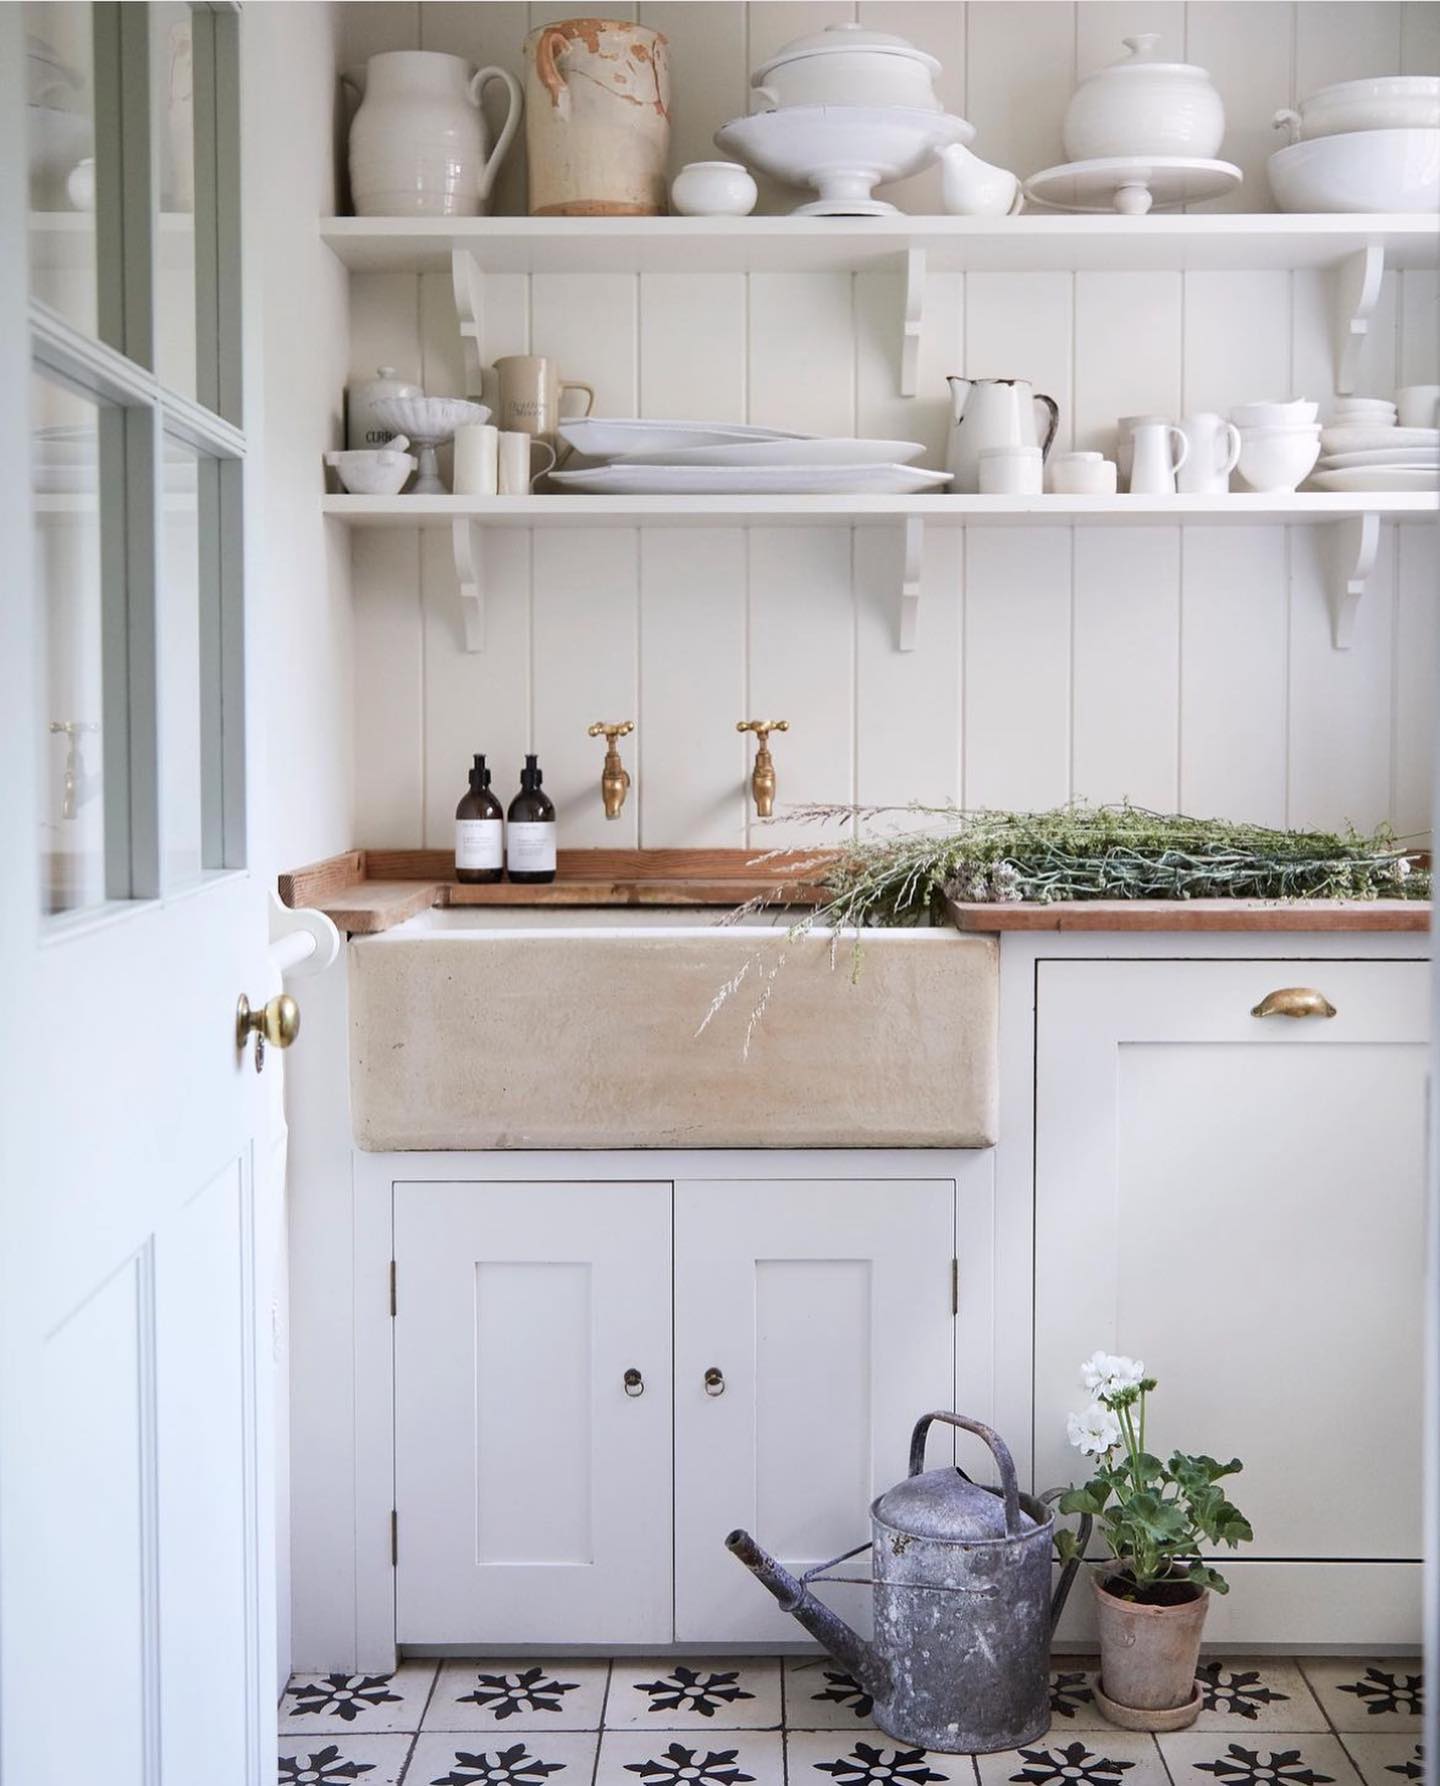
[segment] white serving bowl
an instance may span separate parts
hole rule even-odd
[[[975,133],[973,125],[955,116],[912,108],[856,106],[788,106],[730,121],[714,134],[717,146],[772,177],[795,186],[813,186],[821,197],[796,209],[795,215],[866,216],[894,214],[898,207],[871,197],[873,187],[908,176],[931,164],[940,150],[952,143],[969,143]]]
[[[1270,185],[1279,210],[1294,213],[1423,213],[1440,207],[1440,128],[1358,131],[1300,142],[1270,155],[1268,165]]]
[[[1293,492],[1315,466],[1320,450],[1319,429],[1300,428],[1241,430],[1241,449],[1236,469],[1252,490],[1262,493]]]
[[[1375,76],[1331,85],[1302,100],[1297,110],[1283,109],[1274,116],[1275,128],[1291,127],[1292,140],[1310,140],[1326,136],[1385,129],[1440,128],[1440,77],[1433,75]]]
[[[386,448],[333,451],[325,453],[325,462],[335,470],[346,491],[356,495],[387,496],[398,494],[416,467],[417,459],[403,450],[409,443],[401,434]]]
[[[1275,426],[1286,427],[1301,426],[1315,423],[1318,415],[1318,402],[1298,400],[1294,401],[1262,401],[1237,406],[1230,411],[1230,419],[1238,428]]]

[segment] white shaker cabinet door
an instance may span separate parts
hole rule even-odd
[[[668,1642],[672,1632],[670,1184],[403,1183],[395,1185],[397,1630],[398,1642],[508,1644]]]
[[[745,1526],[791,1570],[805,1569],[867,1540],[869,1501],[905,1474],[910,1430],[921,1413],[952,1405],[954,1361],[951,1270],[954,1244],[954,1182],[942,1181],[831,1181],[679,1182],[675,1188],[676,1312],[676,1640],[711,1643],[805,1642],[805,1636],[723,1546],[730,1530]],[[844,1586],[820,1590],[841,1615],[868,1630],[868,1591]],[[863,1556],[841,1572],[868,1574]]]
[[[1077,1367],[1097,1347],[1141,1357],[1160,1384],[1150,1409],[1149,1448],[1164,1455],[1176,1447],[1245,1462],[1230,1491],[1255,1528],[1255,1543],[1216,1558],[1233,1590],[1212,1606],[1206,1633],[1213,1642],[1403,1643],[1418,1637],[1421,1536],[1421,1346],[1428,966],[1420,961],[1043,961],[1038,968],[1036,1115],[1035,1479],[1060,1483],[1082,1475],[1082,1458],[1066,1444],[1065,1415],[1085,1402]],[[1319,990],[1335,1016],[1251,1016],[1268,993],[1293,986]],[[1089,1611],[1080,1594],[1065,1628]]]

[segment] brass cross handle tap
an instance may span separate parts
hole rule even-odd
[[[608,744],[602,770],[601,789],[606,819],[617,819],[624,803],[631,779],[622,762],[616,741],[634,731],[634,721],[626,721],[615,725],[597,721],[587,729],[590,737],[604,736]]]
[[[771,733],[789,731],[789,721],[783,720],[751,720],[737,722],[736,732],[754,732],[757,740],[757,748],[751,782],[751,786],[757,815],[763,818],[772,817],[777,784],[774,763],[768,741]]]

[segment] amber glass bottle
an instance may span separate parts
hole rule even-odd
[[[457,880],[466,883],[497,883],[503,879],[503,831],[502,808],[490,789],[491,776],[483,755],[477,754],[473,760],[468,789],[456,808],[455,859]]]
[[[554,881],[556,874],[556,837],[555,806],[542,789],[542,775],[536,754],[526,755],[520,788],[508,810],[506,832],[506,861],[509,881],[520,883],[546,883]]]

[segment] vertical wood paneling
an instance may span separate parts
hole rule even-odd
[[[618,820],[607,821],[598,789],[604,751],[585,733],[589,723],[634,718],[638,704],[638,530],[623,528],[537,530],[533,534],[533,749],[539,753],[546,787],[556,805],[560,848],[637,847],[637,808],[629,801]]]
[[[917,397],[900,397],[897,384],[900,333],[904,300],[903,282],[898,275],[877,272],[857,274],[854,279],[856,400],[855,432],[866,437],[922,441],[928,447],[923,463],[937,469],[944,466],[951,411],[946,377],[964,366],[964,275],[931,273],[926,285],[924,323],[918,359]]]
[[[1274,527],[1189,527],[1182,536],[1181,698],[1180,707],[1180,808],[1197,816],[1226,816],[1279,827],[1286,822],[1288,597],[1285,529]]]
[[[1254,0],[1207,0],[1187,7],[1187,60],[1208,69],[1225,103],[1226,127],[1220,155],[1241,168],[1245,180],[1237,190],[1189,209],[1204,211],[1273,211],[1274,205],[1268,182],[1267,159],[1285,140],[1272,126],[1275,111],[1292,103],[1292,45],[1295,6],[1285,3],[1256,4]]]
[[[1366,4],[1349,4],[1342,0],[1304,0],[1296,7],[1295,82],[1297,96],[1302,99],[1331,83],[1393,73],[1400,71],[1403,4],[1398,0],[1366,0]]]
[[[847,434],[853,431],[855,408],[855,371],[852,276],[845,273],[758,273],[749,276],[749,412],[751,423],[783,429],[828,434]]]
[[[1432,771],[1436,715],[1436,691],[1440,684],[1440,530],[1430,525],[1398,529],[1395,633],[1394,756],[1394,784],[1390,807],[1390,820],[1401,835],[1428,835],[1432,827]]]
[[[355,671],[354,734],[357,846],[415,847],[422,842],[423,783],[423,648],[420,618],[420,535],[418,530],[394,530],[357,537],[352,560],[352,597],[355,615],[354,652]]]
[[[968,28],[966,117],[978,128],[973,150],[985,160],[1009,168],[1023,177],[1065,160],[1061,139],[1061,122],[1074,85],[1075,8],[1058,0],[1036,0],[1019,7],[1010,0],[970,0],[967,10]]]
[[[1066,450],[1074,438],[1075,419],[1074,362],[1074,277],[1067,273],[1020,274],[973,273],[966,276],[963,363],[955,369],[972,378],[1028,378],[1036,392],[1048,393],[1059,405],[1060,415],[1054,450]]]
[[[749,536],[748,718],[787,718],[792,729],[771,739],[777,774],[776,821],[765,825],[751,817],[750,842],[761,849],[816,841],[814,828],[790,825],[781,817],[786,807],[809,802],[847,802],[854,798],[854,606],[851,577],[851,536],[847,528],[753,528]],[[754,746],[749,744],[745,774],[748,779]]]
[[[380,365],[392,366],[404,380],[419,383],[423,376],[423,351],[421,343],[417,277],[408,273],[354,273],[350,279],[350,374],[352,379],[373,378]]]
[[[1325,417],[1336,388],[1334,278],[1324,270],[1303,270],[1292,273],[1292,388],[1296,395],[1321,400],[1321,417]],[[1393,396],[1395,384],[1397,331],[1397,274],[1392,271],[1384,274],[1380,298],[1370,320],[1360,355],[1355,395]]]
[[[424,274],[419,277],[418,303],[423,347],[423,385],[427,394],[441,396],[476,395],[475,390],[468,391],[464,357],[457,322],[452,280],[449,272]]]
[[[640,372],[639,413],[650,418],[744,422],[746,411],[746,276],[742,273],[706,275],[648,274],[640,275]]]
[[[1182,274],[1165,272],[1090,272],[1075,276],[1075,446],[1083,450],[1101,450],[1114,457],[1117,419],[1122,415],[1153,413],[1177,418],[1181,401],[1182,337]]]
[[[1400,320],[1399,385],[1440,382],[1440,276],[1434,269],[1415,269],[1400,273]]]
[[[1406,0],[1402,7],[1401,56],[1400,72],[1408,74],[1440,74],[1440,6],[1433,0]]]
[[[631,747],[640,765],[631,799],[638,799],[641,847],[661,847],[681,842],[694,847],[738,847],[744,842],[746,817],[746,746],[735,726],[746,715],[746,539],[739,528],[654,529],[642,533],[640,603],[640,690],[636,737]]]
[[[595,414],[628,417],[637,414],[638,384],[637,331],[638,309],[638,277],[630,274],[536,274],[531,281],[531,352],[556,359],[562,379],[585,381],[595,389]],[[567,402],[565,413],[579,413],[574,397]]]
[[[1227,414],[1236,404],[1291,396],[1286,383],[1290,366],[1290,286],[1287,272],[1229,272],[1191,272],[1184,275],[1184,302],[1182,402],[1185,415],[1211,411]]]
[[[347,4],[339,6],[339,65],[345,73],[357,76],[363,74],[364,61],[371,55],[393,50],[417,49],[421,47],[421,13],[429,9],[411,0],[369,0],[366,4]]]
[[[749,68],[746,52],[747,23],[745,7],[721,0],[644,0],[636,15],[641,23],[666,35],[670,42],[671,130],[668,171],[670,178],[687,162],[720,157],[712,136],[724,122],[748,112]]]
[[[968,807],[1042,808],[1062,802],[1070,797],[1071,677],[1071,534],[1066,528],[1029,532],[1020,529],[975,527],[966,531],[963,661],[964,804]]]
[[[1179,672],[1179,528],[1083,527],[1074,532],[1073,795],[1100,803],[1125,798],[1159,810],[1173,810],[1178,794],[1177,707]]]
[[[1190,60],[1186,46],[1188,9],[1182,0],[1086,0],[1075,7],[1075,73],[1078,81],[1127,56],[1123,39],[1140,34],[1157,34],[1161,39],[1157,52],[1168,61]]]
[[[856,17],[865,28],[903,37],[936,58],[941,65],[934,87],[945,111],[965,117],[966,85],[966,7],[962,0],[936,6],[931,0],[859,0]],[[917,215],[942,214],[941,173],[938,164],[906,180],[884,187],[881,197],[905,211]]]

